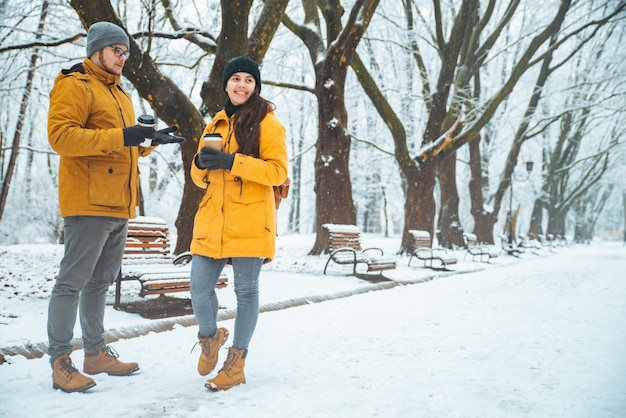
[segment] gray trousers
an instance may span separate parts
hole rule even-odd
[[[73,350],[71,342],[78,312],[84,349],[85,353],[93,353],[106,346],[104,338],[104,316],[107,291],[118,275],[124,251],[128,225],[128,219],[109,217],[75,216],[64,218],[64,255],[60,265],[59,274],[52,291],[48,309],[48,318],[47,327],[49,343],[48,352],[51,363],[62,354],[70,354]]]

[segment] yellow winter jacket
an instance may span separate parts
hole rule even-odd
[[[222,134],[222,151],[235,154],[232,170],[209,170],[197,168],[195,158],[190,171],[192,179],[197,186],[203,188],[205,192],[195,217],[192,242],[190,249],[192,253],[214,258],[249,257],[259,257],[271,260],[275,253],[276,221],[276,211],[272,186],[282,184],[288,176],[288,160],[285,128],[276,118],[273,111],[269,112],[261,123],[260,135],[259,158],[237,153],[238,145],[233,130],[233,118],[229,119],[223,109],[213,119],[204,130],[203,134],[216,132]],[[202,137],[199,142],[198,153],[203,146]]]
[[[135,218],[139,187],[138,155],[148,155],[154,148],[124,147],[122,128],[136,124],[132,101],[120,84],[121,77],[108,73],[86,58],[82,64],[83,71],[63,70],[57,76],[50,94],[50,105],[48,117],[48,139],[51,146],[60,156],[58,183],[61,216],[107,216],[121,218]]]

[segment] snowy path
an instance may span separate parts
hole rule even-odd
[[[573,247],[553,256],[530,258],[522,263],[344,298],[262,314],[252,344],[246,367],[247,384],[223,393],[208,393],[203,386],[204,379],[195,372],[198,348],[191,354],[196,327],[177,327],[173,330],[114,343],[123,360],[138,360],[142,368],[138,375],[120,378],[97,375],[97,386],[85,394],[67,394],[52,390],[47,358],[27,360],[15,355],[10,365],[0,366],[0,416],[15,417],[50,416],[213,417],[570,417],[616,418],[626,416],[626,289],[626,247],[610,246]],[[72,356],[77,367],[82,367],[82,354],[76,351]],[[232,319],[222,323],[232,330]]]

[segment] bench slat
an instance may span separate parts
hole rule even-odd
[[[147,295],[160,294],[189,291],[190,281],[189,279],[181,279],[179,280],[154,280],[146,281],[142,287],[140,293],[142,297]],[[220,277],[215,287],[218,288],[223,288],[227,286],[228,281],[227,277]]]

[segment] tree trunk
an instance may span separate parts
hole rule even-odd
[[[558,209],[553,207],[548,209],[548,214],[547,233],[551,234],[555,237],[565,235],[565,215],[562,211]]]
[[[409,250],[411,237],[408,233],[409,229],[423,230],[428,231],[431,235],[431,239],[434,235],[434,216],[436,212],[436,205],[433,192],[435,184],[435,172],[436,160],[427,160],[421,164],[416,172],[407,176],[407,191],[405,209],[405,223],[406,225],[402,240],[402,248]]]
[[[441,204],[439,220],[441,241],[439,245],[447,248],[462,247],[464,244],[462,235],[463,231],[458,213],[459,203],[459,198],[456,181],[456,152],[449,155],[444,162],[439,165],[439,181],[441,192]]]
[[[316,197],[317,239],[310,254],[319,254],[326,250],[327,241],[323,239],[322,225],[326,223],[356,225],[356,212],[352,196],[352,188],[349,170],[349,163],[351,140],[346,132],[347,122],[347,114],[344,101],[344,87],[346,72],[345,68],[341,69],[335,62],[336,57],[327,56],[316,70],[316,94],[318,98],[318,128],[319,136],[317,146],[315,164],[315,189]]]
[[[543,207],[542,203],[540,199],[536,199],[534,204],[529,227],[528,233],[529,237],[537,237],[541,235],[544,235],[543,230],[542,221],[543,223]]]
[[[306,135],[304,131],[304,112],[300,112],[301,122],[300,124],[301,130],[297,140],[294,144],[294,150],[295,156],[292,162],[292,170],[290,174],[291,183],[289,204],[288,231],[295,233],[301,233],[301,216],[300,212],[302,183],[301,179],[302,167],[302,160],[301,153]]]
[[[470,198],[470,212],[474,220],[474,228],[473,232],[477,237],[478,242],[490,244],[494,244],[493,233],[493,224],[494,226],[493,215],[494,211],[485,209],[483,190],[483,176],[482,157],[480,149],[482,137],[479,135],[468,144],[469,155],[470,180],[468,185]]]
[[[222,85],[222,80],[223,70],[227,61],[234,57],[242,55],[247,55],[248,47],[248,14],[253,0],[248,0],[233,2],[230,0],[221,0],[222,24],[221,32],[218,38],[214,62],[208,77],[208,80],[203,83],[200,95],[202,99],[202,104],[199,110],[203,116],[212,118],[216,113],[222,109],[227,98]]]

